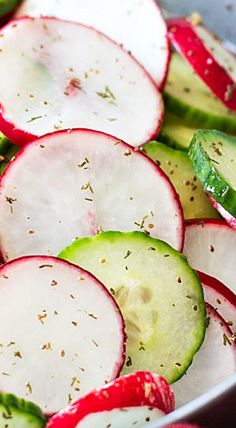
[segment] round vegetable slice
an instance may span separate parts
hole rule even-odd
[[[193,25],[189,20],[182,18],[168,20],[168,31],[170,38],[177,50],[181,53],[201,79],[202,79],[221,102],[228,108],[236,111],[236,59],[230,52],[225,49],[219,40],[215,35],[210,33],[203,25]]]
[[[199,130],[194,134],[188,153],[189,157],[192,162],[194,170],[196,174],[202,183],[206,192],[211,196],[226,210],[234,217],[236,217],[236,176],[235,172],[236,156],[236,137],[233,137],[216,130]]]
[[[215,278],[201,272],[197,272],[203,288],[205,301],[212,305],[224,319],[234,333],[236,330],[236,294],[234,293],[227,287],[221,282]]]
[[[99,3],[95,0],[40,0],[24,0],[16,12],[16,16],[54,16],[72,21],[76,21],[94,27],[107,35],[120,44],[122,44],[127,51],[131,51],[133,56],[146,68],[159,87],[162,87],[167,74],[170,54],[170,49],[167,34],[166,24],[155,0],[147,0],[143,3],[138,0],[128,0],[124,1],[114,0],[101,0]]]
[[[163,376],[171,383],[182,375],[190,364],[195,353],[199,348],[203,340],[205,331],[205,308],[201,286],[199,280],[182,255],[162,241],[154,239],[140,232],[123,233],[119,232],[103,232],[94,237],[80,239],[60,253],[60,257],[80,265],[92,273],[101,280],[117,301],[125,320],[127,335],[127,348],[126,363],[123,369],[124,374],[137,370],[148,370],[157,372]]]
[[[167,111],[179,117],[179,121],[184,122],[187,127],[191,126],[201,128],[212,128],[219,129],[223,131],[236,134],[236,113],[228,109],[214,96],[209,89],[194,72],[188,64],[177,52],[172,54],[168,76],[165,87],[164,93],[165,103]],[[178,140],[181,141],[181,131],[185,148],[188,148],[191,138],[190,131],[179,124],[177,127],[171,120],[169,126],[175,127],[171,136],[175,141],[178,135]],[[166,129],[166,131],[171,132]]]
[[[234,341],[233,334],[228,325],[215,309],[211,305],[207,304],[207,327],[205,340],[201,348],[195,357],[192,364],[184,376],[172,386],[175,394],[177,407],[178,407],[196,398],[213,387],[235,372],[236,368],[236,344]]]
[[[186,224],[186,229],[184,251],[189,263],[193,268],[210,275],[220,280],[236,294],[236,278],[235,274],[236,252],[236,231],[228,226],[227,223],[221,220],[211,220],[207,220],[197,221],[193,221]]]
[[[127,428],[138,427],[143,427],[145,423],[156,419],[167,413],[171,412],[174,408],[174,395],[168,383],[161,377],[156,374],[148,372],[136,372],[121,378],[117,379],[108,385],[94,391],[73,403],[68,407],[52,418],[48,423],[47,428],[80,428],[111,427],[118,428],[124,426]]]
[[[98,280],[88,273],[74,265],[53,257],[41,256],[34,256],[17,259],[0,267],[0,330],[1,344],[0,363],[1,367],[0,378],[1,390],[13,393],[39,404],[46,413],[50,414],[58,411],[73,400],[87,393],[92,389],[113,379],[118,375],[124,360],[124,343],[125,339],[123,319],[117,306],[112,297]]]
[[[99,231],[117,229],[122,231],[143,230],[155,237],[161,237],[180,251],[183,243],[183,225],[182,212],[177,194],[166,176],[152,161],[126,144],[108,135],[88,130],[73,130],[50,134],[26,146],[18,154],[2,176],[0,187],[0,244],[4,260],[9,260],[21,255],[34,254],[56,254],[76,238],[95,234]]]
[[[206,194],[203,189],[203,187],[195,175],[190,159],[188,157],[186,152],[182,150],[176,150],[156,141],[151,141],[143,146],[141,151],[152,159],[158,165],[162,168],[169,178],[180,197],[183,209],[185,219],[201,218],[205,217],[214,218],[219,218],[217,211],[212,206],[208,199]]]
[[[165,119],[159,135],[158,140],[176,149],[187,150],[188,148],[194,133],[197,129],[189,127],[186,123],[182,122],[179,116],[175,115],[168,112],[168,109],[165,114]]]
[[[26,401],[11,394],[0,393],[0,426],[6,428],[43,428],[46,424],[46,418],[38,406],[28,401]]]
[[[1,68],[0,73],[0,126],[5,135],[14,142],[22,144],[42,135],[56,130],[79,127],[90,128],[110,133],[117,137],[129,141],[134,147],[157,135],[160,127],[163,115],[163,101],[158,89],[145,70],[120,46],[98,31],[84,25],[54,18],[26,18],[12,21],[0,31]]]

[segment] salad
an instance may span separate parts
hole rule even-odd
[[[234,276],[236,247],[236,59],[203,24],[199,15],[165,20],[157,4],[152,0],[101,1],[89,0],[25,0],[0,2],[0,16],[5,17],[6,24],[0,28],[0,257],[0,428],[99,428],[143,427],[199,396],[236,371],[236,289]]]

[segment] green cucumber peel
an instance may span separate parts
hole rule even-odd
[[[234,182],[234,175],[236,159],[236,137],[230,136],[218,130],[199,130],[194,135],[188,153],[189,158],[191,159],[194,171],[201,182],[206,192],[221,205],[227,211],[233,216],[236,217],[236,179]]]
[[[20,0],[0,0],[0,17],[2,17],[12,12],[20,2]]]
[[[46,424],[47,420],[45,416],[39,407],[33,403],[17,397],[12,394],[0,393],[0,426],[3,426],[2,423],[5,423],[4,427],[11,428],[25,428],[29,427],[36,428],[43,428]]]

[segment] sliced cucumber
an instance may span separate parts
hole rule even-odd
[[[43,428],[46,423],[46,419],[39,407],[32,403],[16,397],[12,394],[8,394],[0,393],[0,428],[28,428],[26,427],[34,428]]]
[[[158,164],[168,176],[180,197],[183,209],[185,219],[196,218],[220,218],[217,212],[213,207],[203,189],[202,185],[197,178],[194,173],[192,165],[185,151],[176,150],[156,141],[152,141],[142,146],[142,152],[148,156]]]
[[[216,130],[198,130],[195,134],[191,143],[188,153],[193,165],[196,174],[202,183],[206,191],[213,197],[215,201],[219,202],[223,208],[229,212],[232,216],[236,217],[236,137],[233,137]]]
[[[8,148],[4,153],[5,154],[0,155],[0,175],[2,175],[2,174],[8,165],[11,160],[16,154],[20,149],[20,147],[14,144],[11,144],[8,139],[5,143],[4,141],[5,146],[9,147]],[[0,142],[0,148],[1,146],[1,140]]]
[[[105,232],[90,238],[83,238],[76,241],[60,253],[60,257],[80,265],[100,279],[113,295],[121,309],[126,323],[127,339],[127,356],[126,363],[123,369],[123,374],[143,369],[157,372],[166,378],[168,382],[173,382],[183,375],[203,341],[205,330],[205,307],[203,299],[203,292],[199,280],[183,256],[164,242],[150,237],[140,232]]]
[[[20,0],[0,0],[0,18],[6,15],[11,13],[20,2]]]
[[[9,150],[11,146],[11,142],[5,137],[5,135],[0,132],[0,155],[4,155],[5,154],[7,150]]]
[[[193,72],[191,68],[179,54],[175,53],[172,56],[167,82],[165,88],[165,100],[167,108],[170,112],[184,118],[189,125],[198,126],[202,128],[214,127],[218,129],[232,133],[236,133],[236,113],[229,110],[216,98],[198,76]]]
[[[178,117],[171,114],[167,111],[165,116],[165,120],[158,138],[160,141],[174,147],[175,148],[187,150],[189,146],[194,133],[197,129],[189,127],[184,123],[182,123]]]

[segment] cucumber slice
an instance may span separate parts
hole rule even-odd
[[[203,341],[205,330],[205,308],[202,288],[195,272],[191,269],[183,256],[164,242],[150,237],[140,232],[123,233],[119,232],[105,232],[91,238],[86,238],[78,240],[61,252],[59,256],[82,266],[99,278],[113,295],[121,309],[126,323],[127,337],[127,356],[126,363],[123,369],[123,374],[142,369],[158,372],[170,382],[177,380],[186,370]]]
[[[229,110],[216,98],[198,76],[193,72],[191,68],[181,56],[177,53],[173,53],[172,57],[164,94],[165,101],[168,111],[185,119],[188,125],[207,128],[213,127],[231,133],[236,133],[236,113]]]
[[[236,137],[233,137],[216,130],[200,130],[195,133],[189,149],[188,154],[192,162],[196,174],[202,183],[206,192],[233,216],[236,217]]]
[[[174,147],[174,148],[187,150],[189,146],[192,139],[193,135],[196,130],[195,128],[188,127],[186,124],[181,122],[179,117],[175,116],[167,111],[165,116],[165,120],[160,132],[158,139],[162,142]]]
[[[153,421],[174,410],[174,396],[171,388],[165,380],[156,374],[148,372],[136,372],[126,376],[118,378],[109,384],[93,391],[86,396],[78,400],[51,418],[46,428],[110,428],[119,428],[123,427],[128,428],[138,427],[143,427],[144,423]]]
[[[0,393],[0,428],[43,428],[47,422],[46,418],[42,412],[39,407],[32,403],[16,397],[12,394],[8,394]]]
[[[0,0],[0,18],[1,18],[11,13],[16,7],[20,2],[20,0]]]
[[[203,189],[202,185],[197,178],[194,173],[191,162],[188,158],[187,153],[184,151],[172,149],[161,143],[154,141],[145,144],[142,148],[142,152],[148,156],[160,166],[169,178],[179,195],[183,210],[185,219],[198,218],[219,218],[219,214],[213,207]]]
[[[8,151],[7,149],[2,156],[2,158],[0,155],[0,175],[2,175],[2,174],[12,159],[17,154],[20,149],[20,147],[14,144],[11,144],[8,139],[5,147],[8,147]],[[1,146],[1,141],[0,144]]]

